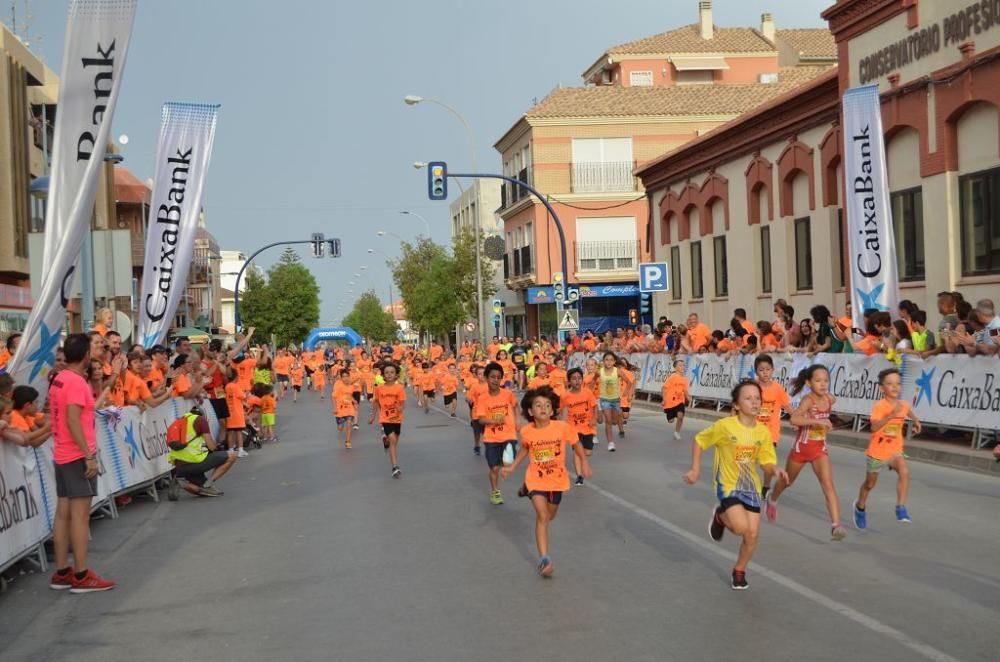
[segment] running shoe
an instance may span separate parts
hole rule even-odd
[[[681,439],[681,435],[680,433],[675,431],[673,434],[673,435],[674,440],[679,440]]]
[[[865,530],[867,526],[867,515],[865,510],[860,510],[856,501],[854,501],[853,508],[853,518],[855,527],[860,530]]]
[[[63,590],[70,589],[72,586],[74,575],[72,568],[67,568],[64,572],[57,571],[51,575],[50,582],[50,588],[54,590]]]
[[[359,430],[360,428],[358,423],[354,423],[353,425],[353,429],[355,430]]]
[[[611,452],[615,452],[616,448],[615,444],[613,441],[609,441],[611,442],[608,442],[608,451]]]
[[[725,530],[725,526],[720,517],[720,511],[719,507],[713,508],[713,514],[709,524],[709,531],[710,537],[713,541],[718,542],[722,540]]]
[[[392,468],[392,477],[396,479],[400,478],[401,474],[400,466],[396,465],[395,464]]]
[[[169,501],[175,502],[179,500],[180,490],[180,486],[179,481],[173,476],[170,480],[167,490],[167,497]]]
[[[520,498],[526,498],[529,492],[526,484],[522,484],[518,491],[517,496]]]
[[[905,506],[901,505],[897,505],[895,509],[896,517],[897,522],[904,523],[909,523],[912,521]]]
[[[746,579],[746,575],[745,571],[740,571],[734,569],[732,573],[732,583],[731,585],[733,590],[744,590],[750,587]]]
[[[832,527],[831,531],[831,535],[832,539],[836,541],[840,541],[847,537],[847,530],[842,525],[838,523]]]
[[[619,438],[623,438],[625,437],[625,433],[623,429],[621,431],[620,429],[618,434]]]
[[[347,449],[351,449],[352,447],[352,446],[351,442],[347,441],[346,443],[345,441],[345,448]]]
[[[768,498],[765,502],[765,512],[767,520],[772,523],[776,521],[777,517],[777,504],[773,501]]]
[[[575,485],[583,485],[584,483],[584,478],[581,476],[577,476],[575,481]]]
[[[475,446],[474,449],[474,455],[479,456],[481,455],[481,450],[480,446]]]
[[[501,491],[497,489],[492,491],[490,497],[490,503],[493,505],[503,505],[504,501]]]
[[[109,590],[115,588],[116,585],[114,581],[104,579],[100,577],[92,571],[88,570],[83,578],[77,578],[75,573],[72,578],[72,585],[69,590],[72,594],[79,594]]]
[[[456,418],[456,414],[455,413],[451,413],[450,416],[452,418]]]
[[[218,490],[212,486],[205,486],[201,487],[198,495],[208,497],[220,497],[224,495],[223,491]]]
[[[237,454],[236,454],[238,458],[245,458],[249,456],[249,454],[245,449],[242,448],[238,449]]]
[[[550,558],[548,555],[541,557],[538,564],[538,570],[541,576],[548,577],[552,575],[554,567]]]

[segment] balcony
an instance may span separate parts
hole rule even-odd
[[[505,209],[530,196],[530,192],[526,189],[520,186],[505,181],[501,189],[501,209]],[[517,173],[514,177],[519,180],[527,183],[532,184],[529,178],[529,170],[525,168]]]
[[[627,192],[637,191],[637,181],[633,174],[636,162],[587,162],[575,163],[571,164],[572,176],[572,193]]]
[[[524,246],[524,247],[512,249],[511,252],[504,256],[504,279],[509,283],[517,285],[523,285],[534,280],[534,267],[532,257],[532,246]]]
[[[592,241],[574,242],[574,247],[576,258],[576,272],[582,274],[604,274],[620,272],[635,273],[637,269],[639,250],[639,240],[609,240],[607,241]]]

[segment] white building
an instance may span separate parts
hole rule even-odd
[[[237,276],[247,259],[246,254],[240,251],[230,250],[220,250],[221,260],[220,271],[221,293],[221,328],[231,331],[235,331],[235,301],[234,294]],[[247,273],[252,270],[264,277],[264,270],[256,265],[251,265],[243,275],[240,284],[240,294],[245,291]]]

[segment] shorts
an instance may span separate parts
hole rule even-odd
[[[302,386],[301,384],[294,384],[293,387],[294,391],[299,392],[301,392]]]
[[[552,490],[548,491],[536,490],[532,490],[527,493],[528,498],[532,500],[534,496],[542,496],[546,498],[547,502],[553,505],[559,505],[562,499],[563,493],[562,491],[556,491]]]
[[[97,475],[89,479],[85,477],[86,467],[86,460],[82,458],[65,464],[55,464],[55,480],[57,497],[75,498],[80,497],[93,497],[97,495]]]
[[[507,448],[508,444],[512,445],[516,452],[516,439],[504,442],[487,442],[484,444],[485,448],[485,457],[488,465],[491,469],[495,467],[502,466],[503,462],[502,459],[504,451]]]
[[[227,402],[225,398],[211,398],[210,402],[215,412],[218,419],[229,419],[230,413]]]
[[[476,419],[472,419],[470,424],[475,435],[481,435],[484,431],[484,426]]]
[[[825,441],[802,441],[794,444],[788,456],[787,460],[802,464],[810,463],[821,457],[828,455],[827,447]]]
[[[200,487],[204,486],[207,479],[206,473],[224,464],[229,459],[229,453],[226,451],[214,451],[209,453],[203,461],[194,464],[178,463],[176,470],[176,477],[185,479],[189,482]]]
[[[452,393],[444,395],[443,401],[445,405],[450,404],[455,401],[457,397],[457,393]]]
[[[423,394],[425,398],[434,399],[436,396],[436,391],[432,390],[425,390],[424,389]]]
[[[629,413],[631,409],[631,407],[629,406],[624,406],[624,404],[621,408],[621,411],[624,413]]]
[[[665,414],[668,422],[673,422],[679,415],[683,415],[686,411],[686,404],[682,403],[673,407],[663,409]]]
[[[289,381],[289,375],[277,374],[276,377],[277,382],[282,383],[288,383]]]
[[[306,375],[311,377],[314,371],[310,367],[304,366],[304,370]]]
[[[903,453],[898,453],[885,460],[879,460],[866,455],[867,473],[879,473],[884,468],[892,469],[889,465],[892,461],[898,458],[903,458],[904,460],[907,456]]]
[[[735,491],[729,495],[724,497],[720,501],[720,508],[724,511],[734,506],[739,505],[749,512],[760,513],[761,500],[761,496],[758,492],[739,491]]]
[[[360,403],[361,399],[361,391],[357,391],[352,394],[353,399],[356,403]]]
[[[401,432],[402,423],[381,423],[383,435],[388,436],[394,434],[398,437]]]
[[[345,423],[353,424],[355,420],[355,416],[336,416],[335,418],[337,426],[341,426]]]
[[[621,404],[620,399],[615,400],[613,399],[608,399],[600,398],[598,404],[598,409],[601,411],[621,411]]]
[[[593,450],[594,446],[594,442],[595,434],[586,434],[578,433],[578,440],[585,450],[589,451]]]
[[[276,415],[273,413],[261,413],[261,426],[274,426],[276,419]]]

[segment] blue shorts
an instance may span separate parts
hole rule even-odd
[[[562,499],[563,493],[562,491],[549,491],[533,490],[528,492],[528,498],[532,500],[535,495],[545,497],[549,504],[559,505]]]
[[[599,410],[604,411],[610,410],[615,411],[621,411],[621,403],[620,399],[608,399],[600,398],[598,404]]]
[[[760,513],[762,498],[759,492],[743,490],[736,490],[726,495],[721,495],[720,501],[720,505],[723,511],[735,505],[739,505],[749,512]]]
[[[350,423],[351,425],[355,421],[355,417],[351,416],[347,416],[341,417],[337,416],[339,417],[335,417],[337,426],[339,426],[345,423]]]
[[[502,459],[504,451],[509,444],[513,446],[513,450],[516,452],[517,440],[511,440],[506,442],[488,442],[484,443],[485,449],[485,456],[488,466],[491,468],[502,466],[503,462]]]

